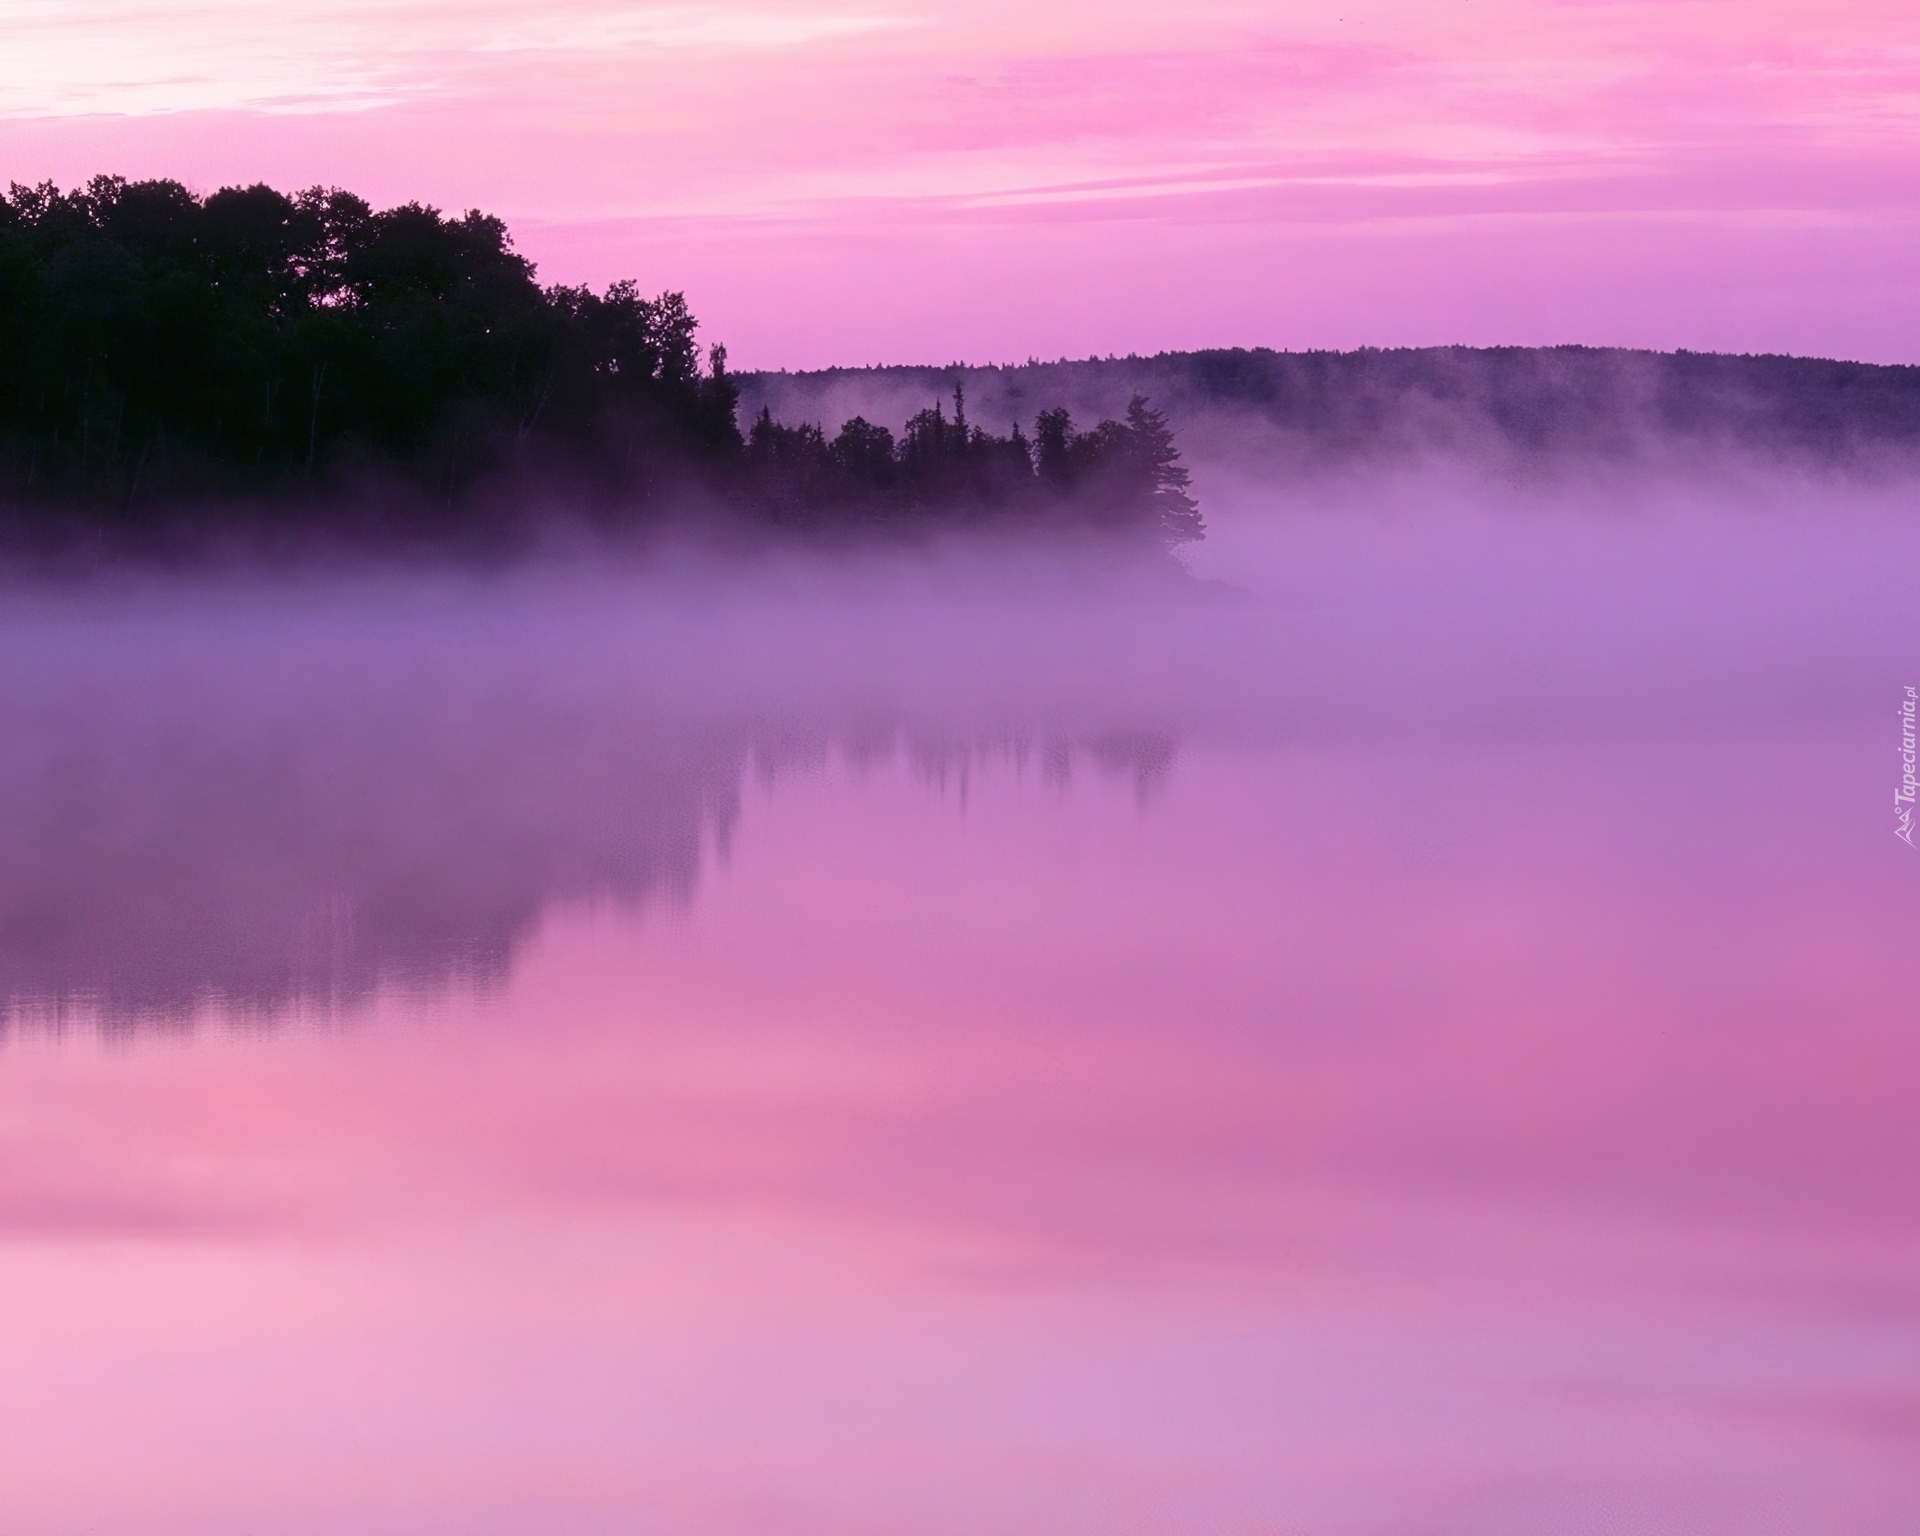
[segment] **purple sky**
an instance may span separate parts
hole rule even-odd
[[[782,0],[643,6],[587,0],[242,5],[238,0],[27,0],[6,8],[10,66],[0,87],[0,148],[12,179],[72,182],[98,171],[177,176],[205,190],[233,181],[348,184],[382,203],[412,198],[503,213],[547,278],[679,286],[740,367],[976,360],[1226,344],[1588,343],[1816,353],[1896,362],[1919,356],[1920,9],[1886,0],[1664,0],[1660,3],[1541,3],[1537,0],[1216,0],[1198,5]]]

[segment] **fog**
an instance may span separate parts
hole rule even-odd
[[[11,575],[0,603],[0,1438],[0,1503],[35,1532],[215,1533],[952,1533],[1537,1531],[1902,1536],[1915,1499],[1920,1053],[1903,961],[1920,904],[1913,850],[1896,836],[1901,702],[1920,677],[1912,631],[1912,486],[1754,461],[1673,470],[1568,459],[1520,476],[1452,456],[1282,477],[1195,452],[1210,536],[1171,564],[1099,544],[992,539],[563,547],[513,564],[279,561]]]
[[[0,999],[14,1020],[183,1018],[210,1002],[239,1017],[269,1018],[292,1003],[349,1006],[382,986],[493,985],[554,901],[688,904],[735,832],[744,785],[841,765],[907,764],[932,795],[962,798],[975,774],[1029,775],[1068,794],[1085,773],[1131,780],[1144,809],[1193,743],[1364,744],[1403,764],[1408,795],[1420,793],[1422,755],[1443,744],[1724,739],[1730,776],[1779,737],[1887,722],[1912,669],[1913,487],[1755,466],[1659,476],[1590,466],[1516,483],[1452,459],[1273,482],[1230,455],[1194,461],[1211,535],[1169,567],[1090,546],[957,539],[912,548],[578,551],[488,570],[449,566],[112,570],[56,582],[14,573],[0,608]]]
[[[1209,471],[1228,469],[1269,484],[1316,477],[1447,471],[1576,488],[1596,478],[1733,480],[1816,471],[1883,481],[1911,480],[1920,467],[1920,369],[1850,364],[1810,358],[1646,352],[1587,347],[1495,348],[1438,347],[1299,353],[1238,349],[990,366],[886,367],[740,376],[742,418],[768,408],[777,420],[818,422],[829,431],[854,414],[896,430],[909,414],[962,390],[970,419],[996,431],[1062,405],[1081,423],[1121,415],[1136,392],[1168,412],[1191,459]]]

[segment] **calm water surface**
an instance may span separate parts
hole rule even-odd
[[[1913,1533],[1920,1510],[1920,1058],[1911,964],[1920,864],[1893,836],[1900,696],[1919,677],[1903,502],[1438,511],[1410,494],[1398,513],[1218,516],[1207,597],[975,566],[649,577],[250,579],[11,595],[0,822],[0,1526],[43,1533],[1648,1532]]]

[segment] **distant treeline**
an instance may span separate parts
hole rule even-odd
[[[1267,472],[1379,462],[1397,455],[1500,456],[1513,460],[1691,458],[1703,451],[1858,468],[1920,456],[1920,368],[1771,355],[1736,355],[1558,346],[1542,348],[1443,347],[1312,352],[1241,348],[968,367],[889,367],[741,375],[743,410],[792,416],[835,413],[852,402],[893,408],[959,380],[977,414],[996,421],[1061,404],[1083,415],[1114,411],[1135,392],[1149,395],[1181,422],[1188,453]]]
[[[414,202],[378,212],[352,193],[321,187],[289,195],[260,184],[197,196],[177,182],[101,177],[74,191],[15,185],[0,203],[0,509],[17,527],[82,522],[137,531],[187,519],[372,520],[412,532],[473,528],[552,504],[627,524],[696,505],[806,528],[1017,518],[1087,523],[1173,543],[1202,533],[1166,419],[1139,399],[1125,417],[1080,433],[1058,407],[1038,414],[1034,438],[990,435],[935,406],[912,419],[897,444],[888,429],[850,420],[830,442],[816,426],[783,427],[764,414],[743,437],[724,348],[696,349],[696,323],[679,292],[646,299],[631,281],[605,289],[540,284],[499,219],[474,211],[455,218]]]
[[[855,415],[829,440],[819,425],[782,426],[764,407],[746,438],[747,483],[757,509],[775,522],[809,524],[850,519],[887,521],[945,509],[983,516],[1055,517],[1062,507],[1087,526],[1121,532],[1143,531],[1168,544],[1203,538],[1203,524],[1165,416],[1138,394],[1131,397],[1122,420],[1104,419],[1089,431],[1076,431],[1065,407],[1039,411],[1031,441],[1014,422],[1004,438],[966,421],[964,387],[956,387],[951,420],[938,402],[909,416],[897,443],[891,431]]]

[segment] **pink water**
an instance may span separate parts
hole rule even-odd
[[[1898,505],[1812,515],[1555,512],[1552,522],[1223,519],[1214,555],[1252,594],[1209,608],[1126,591],[1089,599],[883,574],[689,598],[546,586],[24,594],[9,606],[11,742],[0,911],[14,1018],[0,1072],[0,1526],[39,1533],[210,1533],[1911,1532],[1920,1506],[1920,1049],[1911,972],[1920,865],[1892,835],[1899,699],[1913,666]]]

